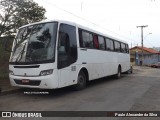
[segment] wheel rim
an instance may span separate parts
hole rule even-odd
[[[84,78],[81,74],[78,78],[78,83],[79,85],[83,85],[84,83]]]
[[[121,71],[119,67],[118,72],[118,77],[121,77]]]
[[[120,77],[120,72],[118,72],[118,77]]]

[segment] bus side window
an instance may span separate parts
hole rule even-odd
[[[98,37],[99,49],[104,50],[106,49],[104,38],[105,37],[99,36]]]
[[[126,49],[126,53],[129,53],[129,49],[128,44],[125,45]]]
[[[93,37],[92,33],[86,32],[88,31],[82,31],[83,47],[86,48],[94,49],[92,48],[94,48],[93,43]]]
[[[110,40],[110,42],[111,50],[114,51],[115,49],[114,45],[114,41],[112,40]]]
[[[77,47],[76,32],[76,28],[73,26],[65,24],[61,24],[60,27],[59,34],[58,49],[58,69],[64,68],[69,66],[75,62],[76,62],[77,58]]]
[[[94,47],[97,49],[99,49],[98,36],[96,35],[93,36]]]
[[[80,47],[83,47],[83,43],[82,36],[82,31],[83,30],[79,29],[79,41]]]
[[[69,38],[68,34],[64,33],[65,32],[60,32],[59,35],[59,43],[58,48],[59,54],[67,54],[69,51]]]
[[[116,52],[120,52],[120,43],[118,41],[114,41],[115,49]]]
[[[111,50],[110,41],[107,37],[105,40],[106,40],[105,44],[106,42],[106,50],[110,50],[109,51]]]
[[[126,53],[125,44],[123,43],[121,43],[121,51],[122,53]]]

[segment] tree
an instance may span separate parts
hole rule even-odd
[[[16,29],[23,25],[30,23],[41,21],[41,20],[46,19],[45,15],[44,15],[46,11],[45,8],[44,8],[40,6],[32,0],[0,0],[0,36],[5,35],[10,35],[16,32]]]

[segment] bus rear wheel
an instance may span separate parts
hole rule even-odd
[[[116,79],[119,79],[121,76],[121,67],[119,65],[117,72],[117,74],[115,76]]]
[[[82,71],[80,71],[80,72],[77,79],[77,84],[73,86],[74,90],[81,90],[85,88],[86,86],[86,76],[84,72]]]

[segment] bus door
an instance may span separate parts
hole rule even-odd
[[[72,74],[75,74],[75,70],[74,72],[73,69],[72,69],[74,65],[73,63],[75,63],[77,59],[77,49],[76,34],[76,30],[74,26],[66,25],[67,24],[62,24],[61,23],[59,32],[58,49],[58,59],[57,63],[58,73],[59,82],[59,86],[64,87],[62,86],[67,86],[73,84],[73,79],[75,79],[71,77],[75,76]]]

